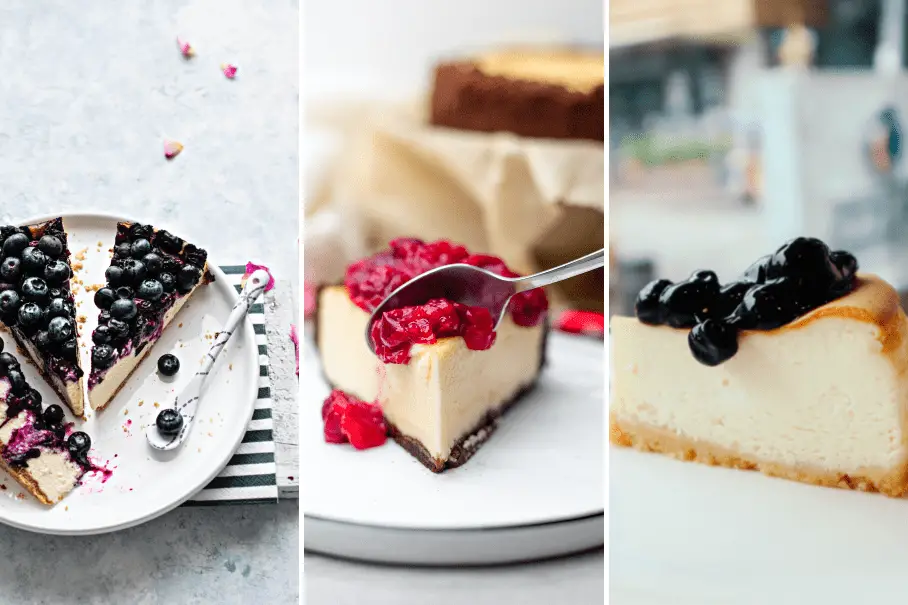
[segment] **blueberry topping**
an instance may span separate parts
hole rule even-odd
[[[700,362],[708,366],[716,366],[729,359],[738,351],[737,330],[721,319],[708,319],[696,325],[688,335],[688,343],[694,357]]]
[[[145,279],[140,285],[137,291],[138,298],[155,301],[161,298],[164,292],[163,286],[159,281],[152,279]]]
[[[846,251],[836,251],[831,252],[830,257],[834,265],[838,268],[842,275],[843,279],[848,280],[855,276],[858,268],[858,263],[856,258],[850,253]]]
[[[74,314],[71,304],[64,298],[54,298],[50,300],[47,309],[47,315],[49,318],[58,317],[72,317]]]
[[[24,272],[30,275],[41,275],[47,262],[47,258],[45,254],[36,247],[28,247],[21,252],[21,265]]]
[[[25,301],[30,302],[34,302],[42,305],[47,303],[49,297],[48,286],[44,280],[38,277],[30,277],[25,279],[22,285],[22,294]]]
[[[17,282],[21,276],[22,268],[20,259],[15,257],[8,257],[3,260],[2,264],[0,264],[0,275],[6,280],[10,282]]]
[[[111,366],[115,358],[115,350],[109,344],[101,344],[95,346],[92,351],[92,363],[95,368],[105,369]]]
[[[64,421],[65,417],[62,407],[56,404],[53,404],[44,410],[43,415],[44,423],[48,426],[55,426],[59,425]]]
[[[60,353],[63,358],[72,361],[76,361],[78,357],[78,344],[75,338],[71,338],[60,345]]]
[[[100,309],[109,309],[116,298],[112,289],[107,287],[103,287],[96,291],[94,298],[95,305]]]
[[[99,325],[92,334],[92,341],[96,344],[106,344],[110,343],[112,339],[108,325]]]
[[[145,265],[149,275],[155,275],[160,272],[163,266],[163,260],[160,255],[153,253],[148,253],[141,260]]]
[[[719,290],[719,284],[717,279],[712,279],[708,276],[702,277],[700,271],[691,276],[698,278],[669,286],[662,293],[659,300],[666,311],[666,322],[669,326],[677,328],[690,328],[696,324],[700,315],[708,312],[710,307],[718,300]]]
[[[43,398],[39,392],[33,388],[28,388],[26,393],[23,396],[24,404],[29,408],[40,412]]]
[[[182,415],[176,410],[172,408],[161,410],[156,419],[156,425],[158,430],[162,435],[173,436],[178,435],[184,424]]]
[[[146,239],[136,239],[131,246],[131,256],[136,259],[141,259],[152,251],[151,243]]]
[[[186,244],[183,254],[187,262],[201,269],[204,267],[207,259],[207,252],[191,244]]]
[[[672,281],[665,279],[651,281],[641,290],[637,297],[635,305],[635,313],[641,322],[652,325],[661,325],[665,320],[665,310],[661,305],[659,301],[661,295],[666,288],[672,285]]]
[[[6,314],[15,313],[18,311],[21,301],[18,293],[14,290],[5,290],[0,293],[0,312]]]
[[[62,286],[71,276],[71,271],[69,265],[65,262],[61,260],[55,260],[48,263],[44,269],[43,272],[44,277],[48,284],[55,286]]]
[[[100,310],[98,318],[99,325],[107,325],[111,318],[109,310]]]
[[[180,365],[179,359],[175,356],[171,354],[163,354],[158,361],[158,371],[165,376],[173,376],[179,371]]]
[[[10,370],[17,370],[21,367],[18,361],[11,353],[5,352],[0,353],[0,375],[6,376]]]
[[[132,248],[130,244],[124,242],[115,246],[114,251],[114,256],[117,258],[130,258],[132,253]]]
[[[131,299],[118,299],[110,306],[110,313],[112,318],[127,321],[133,319],[137,313],[137,308],[135,302]]]
[[[105,275],[106,280],[111,287],[116,287],[124,283],[124,272],[122,268],[112,265],[106,270]]]
[[[91,447],[91,439],[86,433],[78,431],[71,434],[67,440],[66,444],[69,452],[73,459],[83,466],[90,466],[87,457],[88,452]]]
[[[62,317],[58,316],[51,319],[48,324],[48,334],[52,342],[59,343],[69,340],[74,334],[74,328],[73,321],[68,317]]]
[[[176,287],[176,279],[173,274],[169,273],[161,273],[157,279],[161,284],[165,292],[173,292]]]
[[[800,285],[819,290],[827,288],[842,277],[841,273],[831,260],[829,249],[824,242],[815,238],[800,237],[787,242],[774,253],[767,268],[767,279],[786,277],[793,279]]]
[[[53,235],[45,235],[38,241],[38,249],[44,253],[49,259],[55,259],[61,256],[64,250],[64,244],[59,238]]]
[[[115,340],[121,340],[126,338],[129,334],[129,324],[122,320],[114,318],[111,318],[107,323],[110,335]]]
[[[179,291],[184,294],[192,290],[193,287],[198,283],[201,276],[201,271],[197,268],[191,265],[184,265],[180,270],[177,276],[177,286]]]
[[[36,325],[42,321],[43,317],[43,312],[40,306],[34,302],[28,302],[21,306],[18,311],[18,320],[19,324],[26,327]]]
[[[13,256],[18,257],[29,244],[29,237],[20,232],[9,236],[4,242],[2,248],[2,253],[3,257],[8,257]]]
[[[115,294],[117,299],[130,299],[130,300],[134,298],[134,291],[131,287],[127,286],[121,286],[116,289]]]
[[[139,223],[135,223],[130,227],[129,234],[131,239],[150,239],[153,234],[153,228],[149,225],[144,225]]]
[[[44,330],[39,330],[33,337],[35,343],[39,350],[46,351],[50,348],[51,344],[51,339],[48,331]]]
[[[144,264],[138,260],[133,259],[125,262],[123,268],[123,272],[125,285],[133,285],[137,284],[143,280],[146,274],[146,269]]]
[[[12,368],[7,370],[6,376],[8,381],[9,381],[12,393],[16,395],[21,395],[25,393],[27,388],[27,383],[23,374],[18,367],[14,369]]]
[[[155,235],[155,244],[164,251],[173,254],[178,254],[181,250],[183,246],[183,240],[175,236],[164,230],[159,230]]]
[[[732,313],[740,304],[748,290],[756,285],[746,281],[738,281],[736,282],[731,282],[721,287],[718,300],[711,311],[711,316],[717,318],[725,317]]]

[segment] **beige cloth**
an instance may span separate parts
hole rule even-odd
[[[307,269],[316,264],[328,267],[324,254],[333,254],[328,248],[310,250],[310,240],[329,241],[322,232],[308,238],[308,223],[324,212],[348,217],[355,223],[366,252],[381,250],[393,237],[412,236],[428,240],[445,238],[462,243],[473,251],[485,251],[502,257],[516,271],[528,274],[604,247],[604,151],[602,143],[519,138],[508,133],[488,134],[430,127],[419,108],[369,106],[310,112],[310,121],[345,132],[346,142],[338,160],[320,184],[313,199],[307,200]],[[604,274],[597,272],[569,282],[554,292],[556,300],[568,298],[574,306],[602,309]]]

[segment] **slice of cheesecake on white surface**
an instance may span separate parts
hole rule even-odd
[[[894,497],[908,493],[908,323],[894,288],[874,275],[859,275],[852,292],[813,309],[778,329],[741,331],[735,355],[713,367],[697,361],[691,353],[688,330],[661,325],[647,325],[636,318],[614,317],[611,322],[612,366],[610,410],[610,436],[613,443],[709,464],[761,471],[766,474],[821,485],[880,492]]]
[[[100,308],[98,326],[93,333],[92,366],[88,384],[90,406],[96,410],[104,409],[116,395],[195,291],[214,280],[208,269],[207,252],[163,230],[136,223],[120,222],[118,226],[112,261],[106,272],[106,285],[95,293],[95,304]]]

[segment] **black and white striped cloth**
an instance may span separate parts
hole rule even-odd
[[[272,404],[270,389],[269,362],[265,326],[264,305],[260,301],[250,308],[249,314],[254,330],[259,356],[259,388],[253,416],[242,443],[223,471],[200,492],[185,504],[192,506],[231,504],[273,503],[277,501],[278,491],[276,482],[275,445],[273,435]],[[245,271],[243,264],[220,267],[238,293],[242,288],[241,281]]]

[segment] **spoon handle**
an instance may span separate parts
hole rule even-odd
[[[520,292],[556,283],[581,274],[603,267],[605,260],[605,252],[604,248],[554,268],[514,280],[516,292]]]
[[[208,374],[226,344],[246,315],[254,301],[261,295],[268,283],[269,279],[268,273],[263,270],[257,270],[250,275],[227,320],[224,328],[219,334],[207,353],[197,374],[203,376]]]

